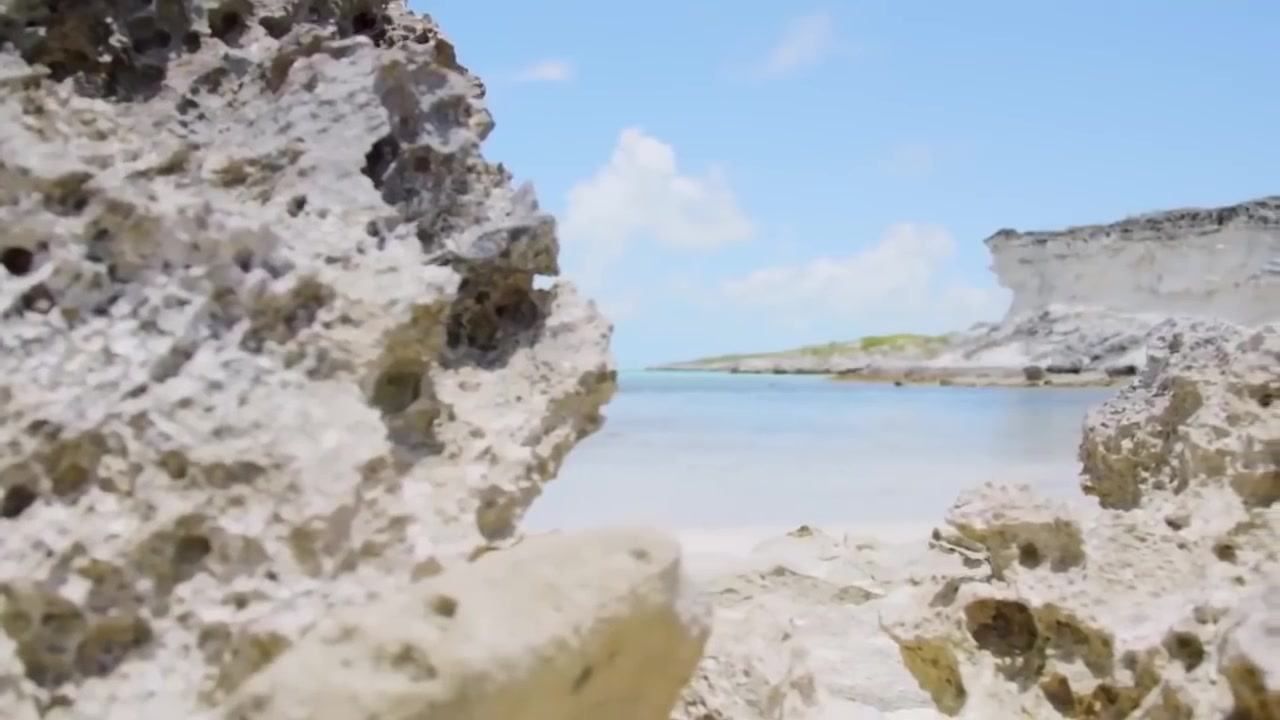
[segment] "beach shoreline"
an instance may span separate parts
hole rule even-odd
[[[767,369],[752,369],[682,366],[653,366],[640,372],[714,373],[740,375],[790,376],[807,376],[820,377],[843,383],[858,383],[882,385],[950,386],[971,388],[986,387],[1073,388],[1119,387],[1132,380],[1132,373],[1091,371],[1069,372],[1050,372],[1041,368],[977,368],[910,366],[898,368],[870,367],[837,371],[775,368]]]

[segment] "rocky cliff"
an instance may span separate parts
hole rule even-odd
[[[1013,292],[1007,319],[1041,312],[1055,306],[1081,307],[1116,313],[1164,316],[1201,315],[1249,325],[1274,319],[1280,311],[1280,195],[1219,208],[1175,210],[1142,215],[1110,224],[1076,227],[1054,232],[1020,232],[1003,229],[985,240],[998,283]]]
[[[0,3],[0,611],[0,716],[7,719],[278,718],[365,717],[665,717],[699,653],[707,630],[681,579],[678,547],[641,531],[535,543],[490,559],[576,442],[596,429],[614,386],[607,322],[566,283],[535,290],[534,277],[557,274],[555,225],[525,188],[479,154],[492,125],[481,83],[466,71],[435,24],[391,0],[5,0]],[[537,568],[576,569],[562,577]]]
[[[1025,369],[1037,371],[1024,379],[1039,385],[1045,375],[1056,376],[1056,382],[1106,383],[1109,376],[1125,376],[1143,363],[1143,339],[1156,324],[1171,316],[1200,316],[1252,325],[1280,318],[1280,197],[1268,197],[1227,207],[1156,212],[1105,225],[1082,226],[1054,232],[999,231],[986,240],[998,282],[1013,293],[1012,302],[1003,320],[919,342],[877,347],[869,353],[857,342],[819,346],[822,352],[799,351],[720,358],[663,366],[679,370],[707,369],[746,372],[840,373],[855,378],[959,382],[969,384],[1023,383]]]

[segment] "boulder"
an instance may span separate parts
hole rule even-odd
[[[1280,403],[1280,325],[1245,328],[1208,320],[1171,320],[1156,328],[1149,343],[1147,367],[1118,395],[1089,414],[1081,447],[1084,491],[1098,500],[1098,508],[1079,508],[1038,499],[1027,489],[987,485],[962,497],[948,516],[949,529],[938,533],[939,543],[976,561],[971,576],[931,582],[886,602],[880,622],[899,646],[909,670],[943,713],[962,718],[1023,717],[1048,718],[1280,718],[1280,630],[1276,618],[1277,579],[1280,571]]]
[[[493,127],[480,81],[468,73],[434,23],[391,0],[184,0],[25,1],[0,3],[0,483],[0,715],[95,719],[189,718],[216,706],[336,609],[422,592],[414,584],[503,543],[574,444],[597,428],[616,381],[608,351],[610,324],[566,283],[535,286],[535,277],[558,274],[555,226],[528,187],[513,188],[508,171],[483,159],[479,146]]]
[[[665,720],[698,661],[709,630],[709,614],[681,570],[679,544],[671,537],[644,530],[618,529],[534,538],[416,585],[404,593],[327,616],[271,666],[246,681],[224,711],[226,720],[346,720],[350,718],[428,717],[437,720],[500,718],[512,720],[567,720],[572,719]]]

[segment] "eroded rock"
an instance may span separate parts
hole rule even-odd
[[[227,707],[226,720],[343,720],[360,717],[393,718],[551,720],[606,717],[621,720],[664,720],[699,659],[709,630],[709,612],[681,571],[679,546],[673,539],[645,530],[608,530],[534,538],[416,585],[408,592],[370,605],[346,609],[322,621],[277,662],[248,681]]]
[[[937,534],[938,542],[987,568],[969,577],[930,584],[894,598],[882,614],[882,624],[899,645],[909,669],[942,712],[963,718],[1028,717],[1267,720],[1280,717],[1275,647],[1280,647],[1273,606],[1280,563],[1280,407],[1271,401],[1280,393],[1280,324],[1246,328],[1206,320],[1173,320],[1154,331],[1144,372],[1115,398],[1089,414],[1081,449],[1085,491],[1098,499],[1100,508],[1078,510],[1041,500],[1025,489],[988,485],[961,498],[947,519],[951,529]]]
[[[0,3],[0,524],[0,699],[19,698],[50,718],[189,717],[222,701],[332,609],[392,594],[503,540],[575,443],[600,425],[599,409],[614,389],[606,321],[567,284],[535,289],[534,277],[557,274],[555,226],[528,188],[512,189],[508,172],[482,159],[479,146],[492,127],[480,82],[463,69],[434,24],[391,0],[101,0],[81,3],[19,0]]]
[[[886,594],[936,576],[954,577],[964,571],[952,558],[932,556],[919,537],[906,542],[878,540],[803,526],[786,535],[760,542],[743,564],[707,581],[707,591],[715,612],[714,629],[704,657],[675,714],[673,720],[847,720],[937,717],[903,665],[893,642],[878,631],[879,606]]]

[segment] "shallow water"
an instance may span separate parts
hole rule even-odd
[[[606,427],[578,446],[524,521],[526,529],[569,528],[635,520],[676,528],[701,528],[819,524],[893,524],[937,521],[961,490],[987,480],[1028,483],[1055,497],[1078,497],[1076,452],[1085,411],[1114,394],[1114,389],[905,387],[834,382],[821,377],[639,372],[620,374],[620,390],[606,410]]]

